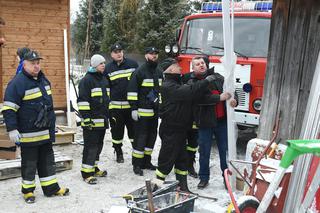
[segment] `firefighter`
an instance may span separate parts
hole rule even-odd
[[[81,173],[84,181],[89,184],[96,184],[97,180],[96,177],[104,177],[108,174],[106,170],[99,170],[98,165],[99,157],[103,147],[103,143],[106,129],[109,127],[108,121],[109,89],[107,80],[103,75],[105,68],[105,59],[103,56],[96,54],[91,57],[90,66],[86,74],[80,82],[79,87],[78,107],[82,118],[81,125],[83,129],[83,133],[84,145],[82,163]]]
[[[27,203],[35,203],[34,191],[36,186],[35,183],[35,175],[37,170],[40,182],[44,195],[49,196],[59,195],[61,196],[69,194],[69,188],[60,188],[57,181],[55,167],[54,153],[52,148],[52,144],[55,140],[55,117],[51,92],[51,85],[49,81],[41,70],[40,61],[42,59],[36,51],[32,50],[25,55],[22,72],[16,75],[9,83],[5,91],[4,104],[2,111],[5,121],[7,130],[9,134],[10,141],[21,146],[21,161],[22,189],[23,197]]]
[[[193,117],[192,114],[192,102],[200,98],[213,102],[219,102],[219,96],[214,96],[202,97],[202,95],[208,88],[209,84],[214,80],[213,76],[209,76],[202,80],[190,85],[186,84],[183,84],[181,76],[181,68],[175,59],[168,58],[162,62],[160,67],[164,70],[164,82],[161,88],[162,100],[159,113],[162,120],[160,125],[159,134],[162,141],[158,161],[158,167],[156,171],[156,176],[158,180],[164,181],[166,177],[175,165],[176,178],[179,182],[180,190],[190,192],[187,185],[188,163],[188,155],[186,147],[187,132],[192,128]],[[160,182],[154,181],[156,183]]]
[[[131,111],[129,103],[127,99],[127,89],[131,74],[135,71],[138,66],[137,62],[125,57],[124,56],[123,48],[120,44],[116,43],[110,47],[111,53],[111,57],[113,61],[107,64],[105,69],[104,74],[109,81],[110,87],[110,97],[111,101],[109,105],[110,115],[110,120],[112,139],[112,143],[116,153],[116,162],[120,163],[124,163],[123,153],[121,148],[122,146],[124,134],[124,128],[126,125],[128,137],[133,144],[134,132],[134,122],[131,116]]]
[[[143,175],[143,169],[155,170],[156,168],[151,162],[151,156],[157,135],[158,119],[158,110],[160,97],[159,88],[162,82],[162,72],[157,68],[158,62],[158,49],[154,47],[147,47],[145,50],[145,56],[146,62],[139,67],[132,75],[128,87],[128,98],[132,112],[131,112],[133,120],[135,120],[135,135],[133,144],[132,161],[134,173],[141,176]]]

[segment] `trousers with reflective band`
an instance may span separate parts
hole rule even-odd
[[[57,182],[56,176],[54,154],[51,143],[47,143],[42,145],[30,147],[21,147],[21,163],[22,185],[22,193],[27,194],[25,193],[33,192],[35,188],[35,175],[37,170],[40,181],[40,184],[45,195],[50,196],[56,193],[60,188]]]

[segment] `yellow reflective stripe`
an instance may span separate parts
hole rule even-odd
[[[193,123],[192,128],[193,129],[198,129],[198,128],[195,123]]]
[[[138,158],[143,158],[144,156],[144,152],[139,151],[135,150],[133,150],[132,155],[133,157]]]
[[[57,179],[55,177],[54,179],[47,181],[40,181],[40,185],[43,186],[47,186],[57,183]]]
[[[162,178],[166,178],[164,177],[168,176],[162,173],[157,169],[156,170],[155,174],[160,177]]]
[[[120,78],[126,78],[130,77],[132,73],[126,73],[124,74],[120,74],[110,77],[111,82],[112,81]]]
[[[177,169],[175,169],[175,173],[181,175],[188,175],[188,171],[184,171]]]
[[[131,108],[130,105],[119,105],[109,104],[109,109],[127,109]]]
[[[121,139],[122,140],[118,140],[112,139],[112,143],[117,144],[122,144],[123,140]]]
[[[20,142],[36,142],[50,139],[49,131],[47,130],[43,131],[30,133],[21,133],[21,137]]]
[[[197,152],[198,148],[197,147],[195,148],[188,146],[187,145],[187,149],[188,151]]]
[[[130,100],[134,101],[138,100],[138,97],[136,96],[127,96],[127,99]]]
[[[42,94],[40,91],[29,95],[25,95],[23,98],[23,100],[30,100],[38,98],[42,96]]]
[[[2,111],[8,110],[12,110],[16,112],[17,112],[17,109],[13,107],[7,106],[3,106],[1,110]]]
[[[145,155],[151,155],[153,151],[152,149],[145,149],[144,152]]]
[[[81,168],[81,171],[87,173],[91,173],[95,171],[95,170],[94,166],[93,168]]]
[[[154,83],[152,82],[144,82],[140,85],[143,87],[154,87]]]
[[[138,111],[139,116],[145,117],[149,117],[154,116],[154,112],[153,109],[143,109],[139,108]]]
[[[81,110],[91,110],[90,106],[78,106],[78,109]]]
[[[99,92],[91,92],[91,97],[97,97],[102,96],[102,92],[101,91]]]
[[[51,90],[47,90],[47,94],[50,95],[52,94],[52,91]]]
[[[22,188],[27,189],[31,188],[35,188],[36,187],[35,183],[31,184],[22,184]]]

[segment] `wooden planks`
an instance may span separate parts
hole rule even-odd
[[[0,180],[3,180],[11,178],[20,177],[21,175],[21,159],[17,159],[13,160],[0,160]],[[56,169],[57,173],[59,171],[63,171],[72,169],[73,162],[72,158],[61,154],[62,153],[56,152],[55,155]]]
[[[260,118],[260,127],[258,133],[258,138],[265,139],[270,139],[277,115],[281,114],[281,118],[278,138],[281,138],[283,143],[287,138],[299,138],[304,114],[315,67],[320,45],[319,34],[320,36],[320,20],[319,16],[320,6],[320,1],[314,0],[307,1],[301,0],[290,1],[284,0],[274,0],[273,4],[272,19],[267,70],[265,79],[262,110]]]

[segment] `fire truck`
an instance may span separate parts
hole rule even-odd
[[[261,108],[264,81],[267,61],[268,47],[271,18],[272,2],[267,2],[236,2],[234,6],[234,50],[237,57],[237,61],[234,71],[236,92],[238,96],[239,103],[235,110],[236,121],[238,125],[256,127],[259,123],[259,115]],[[209,67],[214,66],[215,72],[224,75],[224,70],[220,58],[224,55],[223,38],[222,7],[221,2],[208,2],[202,4],[201,12],[185,17],[183,23],[178,31],[176,36],[177,44],[171,45],[167,45],[165,48],[166,53],[177,56],[182,69],[182,73],[187,73],[191,71],[191,61],[194,56],[205,55],[209,57],[210,62]]]

